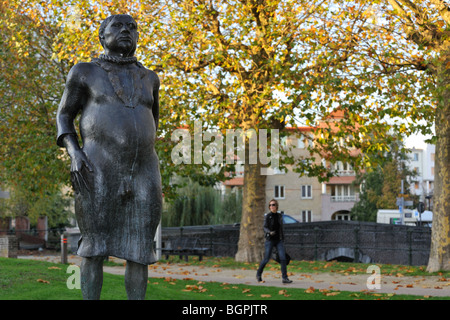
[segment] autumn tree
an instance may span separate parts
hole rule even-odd
[[[4,188],[10,188],[13,194],[21,194],[23,201],[28,201],[29,211],[34,211],[33,218],[45,213],[50,206],[41,199],[57,199],[59,192],[59,185],[69,177],[60,166],[62,154],[54,144],[54,123],[53,118],[54,107],[57,103],[68,66],[64,61],[56,61],[52,59],[53,50],[52,43],[57,31],[54,25],[45,23],[34,16],[25,14],[25,3],[20,10],[14,2],[0,2],[0,9],[0,64],[1,68],[0,81],[1,110],[0,115],[0,185]]]
[[[359,199],[351,210],[352,216],[355,220],[376,222],[378,209],[393,209],[398,208],[397,201],[397,197],[404,196],[411,200],[416,200],[417,196],[411,194],[410,180],[418,174],[408,168],[408,157],[401,142],[398,140],[390,145],[390,150],[383,155],[383,158],[375,169],[358,174],[356,182],[360,187]],[[401,194],[402,180],[403,182],[403,195]],[[418,201],[414,201],[416,205]]]
[[[409,0],[387,0],[383,1],[373,1],[373,10],[376,20],[370,30],[374,36],[385,39],[389,45],[372,49],[371,56],[373,65],[378,66],[380,74],[386,79],[389,86],[385,90],[392,107],[412,117],[416,122],[415,129],[431,134],[434,125],[435,135],[433,140],[436,144],[434,203],[432,239],[428,271],[450,270],[450,188],[446,182],[450,177],[448,166],[450,162],[450,124],[449,120],[450,102],[449,79],[450,71],[450,35],[449,31],[450,19],[450,7],[448,2],[440,0],[427,0],[423,1]],[[371,49],[367,48],[363,53],[369,54]],[[395,38],[395,44],[389,41]]]
[[[321,181],[331,175],[320,160],[320,156],[331,162],[343,161],[352,163],[353,167],[360,168],[371,162],[370,154],[383,152],[389,142],[387,131],[393,127],[384,117],[398,115],[382,109],[385,105],[368,97],[384,87],[379,76],[378,83],[367,85],[363,83],[370,74],[367,62],[361,61],[358,46],[362,40],[370,42],[370,33],[361,34],[373,16],[370,2],[348,3],[312,0],[285,1],[189,1],[175,0],[167,2],[160,19],[162,23],[157,32],[159,40],[155,48],[167,81],[167,105],[189,123],[189,115],[204,122],[204,130],[215,128],[226,134],[227,129],[255,130],[258,134],[264,129],[282,131],[287,125],[296,126],[300,123],[311,126],[317,139],[315,144],[311,146],[309,159],[283,159],[284,163],[295,164],[301,174],[316,175]],[[251,163],[245,158],[243,206],[239,245],[236,260],[258,262],[262,256],[263,233],[261,227],[266,206],[264,193],[266,176],[260,170],[267,165],[260,162]],[[344,111],[345,117],[338,122],[328,120],[336,110]],[[363,152],[356,155],[350,151],[356,148]],[[345,138],[346,145],[335,143]],[[328,124],[319,127],[320,122]]]

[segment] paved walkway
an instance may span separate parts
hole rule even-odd
[[[383,293],[400,294],[407,294],[423,296],[429,296],[450,297],[450,279],[437,276],[386,276],[381,273],[380,289],[369,290],[366,283],[371,274],[359,274],[321,273],[301,273],[289,274],[289,278],[294,282],[290,284],[282,284],[279,270],[265,270],[263,275],[264,283],[257,283],[254,270],[228,269],[219,267],[215,268],[202,266],[193,266],[182,264],[173,264],[157,263],[149,266],[149,277],[156,278],[192,279],[207,282],[212,281],[233,284],[238,284],[272,286],[287,288],[309,288],[345,291]],[[60,263],[60,256],[38,256],[19,256],[19,258],[41,260]],[[123,275],[125,270],[124,266],[104,266],[104,272]],[[82,259],[75,255],[68,255],[69,263],[80,265]],[[110,256],[110,261],[125,265],[125,261]]]

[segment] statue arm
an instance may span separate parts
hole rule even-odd
[[[86,94],[85,86],[82,82],[81,78],[82,78],[79,65],[75,65],[69,73],[61,101],[58,108],[56,117],[57,133],[57,145],[61,147],[65,147],[63,140],[66,135],[77,135],[74,125],[74,121],[77,115],[80,111],[85,103],[86,98]]]
[[[80,168],[84,165],[91,171],[93,170],[86,156],[79,146],[77,134],[74,125],[74,121],[77,115],[86,103],[87,97],[87,88],[83,81],[86,77],[84,72],[81,70],[84,66],[75,65],[69,73],[63,95],[58,109],[56,118],[57,130],[57,144],[61,147],[65,147],[72,160],[71,172],[82,170]]]
[[[153,96],[153,100],[154,100],[152,108],[153,117],[154,117],[156,131],[158,130],[159,120],[159,95],[160,81],[158,76],[154,72],[155,82],[154,80]]]

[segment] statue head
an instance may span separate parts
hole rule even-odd
[[[139,35],[137,29],[137,22],[129,15],[120,14],[116,15],[113,15],[104,20],[101,24],[99,30],[99,36],[100,42],[105,51],[106,54],[115,56],[130,57],[134,55],[137,46],[137,42]]]

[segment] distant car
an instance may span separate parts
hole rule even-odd
[[[300,222],[291,216],[289,215],[283,214],[283,224],[289,224],[300,223]],[[237,226],[241,225],[239,224],[241,223],[235,223],[232,225]]]
[[[284,214],[283,215],[283,223],[286,224],[300,223],[299,221],[292,217],[288,215]]]

